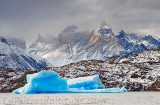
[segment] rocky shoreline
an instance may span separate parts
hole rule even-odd
[[[74,63],[73,63],[59,67],[54,67],[46,68],[46,70],[53,70],[59,73],[62,77],[71,78],[81,77],[88,76],[96,74],[99,74],[100,78],[102,82],[105,86],[107,88],[118,87],[125,86],[128,90],[129,91],[160,91],[160,50],[149,50],[138,54],[127,57],[113,57],[106,61],[94,60],[81,61]],[[0,74],[0,92],[12,92],[13,90],[23,86],[26,84],[26,75],[38,72],[38,70],[22,70],[18,71],[10,69],[2,69],[1,67]]]

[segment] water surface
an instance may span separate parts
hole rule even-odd
[[[9,93],[0,93],[0,105],[160,105],[160,92],[129,92],[125,93],[114,93],[92,94],[94,93],[90,94],[35,94],[30,95],[22,94],[18,95]]]

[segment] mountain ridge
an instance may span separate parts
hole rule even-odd
[[[22,49],[16,46],[12,43],[6,39],[2,37],[0,37],[0,67],[3,68],[12,68],[10,69],[20,70],[25,69],[23,70],[34,69],[39,70],[47,67],[51,64],[50,63],[44,59],[36,55],[32,55],[28,53],[27,53]]]
[[[142,36],[138,36],[137,34],[131,33],[132,34],[125,33],[122,29],[116,36],[113,31],[112,33],[112,28],[109,26],[103,25],[100,27],[91,31],[92,32],[85,32],[78,30],[78,27],[73,25],[74,26],[69,26],[65,29],[59,34],[58,38],[50,38],[53,39],[53,43],[49,43],[49,44],[44,41],[40,42],[40,41],[33,42],[34,46],[30,46],[27,50],[27,52],[41,56],[46,59],[50,62],[55,66],[62,66],[62,65],[71,63],[76,62],[82,60],[90,60],[95,59],[100,60],[104,60],[104,61],[111,57],[116,56],[128,56],[134,54],[153,48],[160,48],[160,40],[150,35]]]

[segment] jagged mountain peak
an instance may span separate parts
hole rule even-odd
[[[124,30],[122,30],[118,33],[123,34],[125,33]]]
[[[13,44],[7,40],[3,37],[0,36],[0,42],[10,45]]]
[[[2,37],[0,37],[0,67],[3,68],[11,68],[17,70],[26,70],[31,69],[29,70],[34,69],[39,70],[47,67],[51,64],[49,63],[44,59],[36,55],[32,55],[28,53],[27,53],[23,50],[13,44],[9,41]]]
[[[60,34],[59,32],[58,38],[60,42],[60,44],[65,45],[63,44],[77,43],[85,40],[89,38],[90,36],[89,32],[85,31],[80,31],[77,26],[73,25],[69,26],[67,26]]]
[[[55,39],[56,40],[58,39],[52,35],[48,34],[46,35],[42,35],[39,33],[35,42],[36,42],[40,43],[38,42],[43,43],[49,44],[54,43]]]
[[[101,27],[93,30],[91,33],[91,35],[90,42],[94,43],[98,43],[96,42],[101,43],[106,43],[110,40],[116,40],[116,36],[115,38],[113,31],[112,33],[112,28],[108,25],[105,24],[101,25]]]
[[[44,42],[44,38],[39,32],[38,35],[36,42]]]
[[[146,35],[142,37],[144,38],[143,39],[150,41],[157,42],[158,38],[151,35]]]
[[[117,37],[121,39],[123,39],[125,37],[125,33],[124,30],[121,30],[119,33],[119,35]]]
[[[109,43],[108,44],[110,43],[111,44],[113,45],[115,43],[116,44],[117,43],[117,39],[113,32],[112,33],[112,28],[108,25],[101,25],[101,27],[93,30],[91,33],[91,35],[90,42],[93,43],[101,44],[101,45]]]
[[[138,40],[139,39],[143,37],[135,33],[127,33],[123,30],[122,30],[118,33],[117,37],[120,39],[134,40]]]
[[[63,31],[64,32],[76,32],[78,29],[79,28],[75,25],[69,25],[71,26],[67,26]]]
[[[113,35],[112,28],[108,25],[104,25],[102,26],[96,30],[97,32],[98,33],[102,35],[104,35],[108,34]]]
[[[8,41],[10,42],[8,43],[11,43],[15,45],[15,46],[24,50],[27,48],[26,45],[26,41],[22,38],[8,37],[3,37]]]
[[[104,24],[100,27],[96,29],[95,29],[89,33],[88,31],[88,33],[81,31],[78,30],[77,26],[71,25],[73,26],[69,26],[60,33],[58,37],[57,42],[49,45],[45,43],[33,43],[37,46],[31,47],[33,48],[28,49],[29,52],[42,56],[50,61],[54,66],[58,66],[78,61],[83,60],[89,60],[93,59],[102,60],[106,60],[110,57],[117,56],[126,56],[144,51],[148,49],[155,48],[160,48],[160,41],[156,38],[152,38],[151,36],[147,37],[148,36],[144,37],[137,35],[139,34],[131,33],[126,33],[125,31],[121,30],[118,35],[115,35],[112,29],[109,25]]]
[[[150,35],[147,35],[141,38],[146,41],[143,43],[147,45],[145,46],[148,46],[150,48],[160,48],[160,40],[157,38]]]

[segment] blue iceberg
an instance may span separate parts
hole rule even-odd
[[[96,75],[84,77],[82,77],[70,79],[67,80],[67,83],[70,89],[73,89],[86,90],[101,89],[105,89],[105,87],[101,82],[99,78],[99,76],[97,73]]]
[[[20,94],[33,94],[50,93],[116,93],[125,92],[127,91],[124,87],[120,88],[105,88],[105,87],[101,82],[99,78],[99,75],[96,75],[84,77],[75,78],[71,79],[63,78],[57,73],[51,70],[43,70],[38,73],[30,74],[28,74],[26,80],[27,78],[27,83],[25,86],[15,90],[11,93]]]
[[[43,93],[58,92],[67,91],[69,89],[67,83],[66,79],[61,78],[59,74],[55,72],[50,70],[48,71],[42,70],[44,71],[42,71],[38,73],[32,74],[28,74],[27,77],[27,83],[24,87],[14,90],[13,93],[17,93],[18,94],[23,93],[27,94],[34,93]]]

